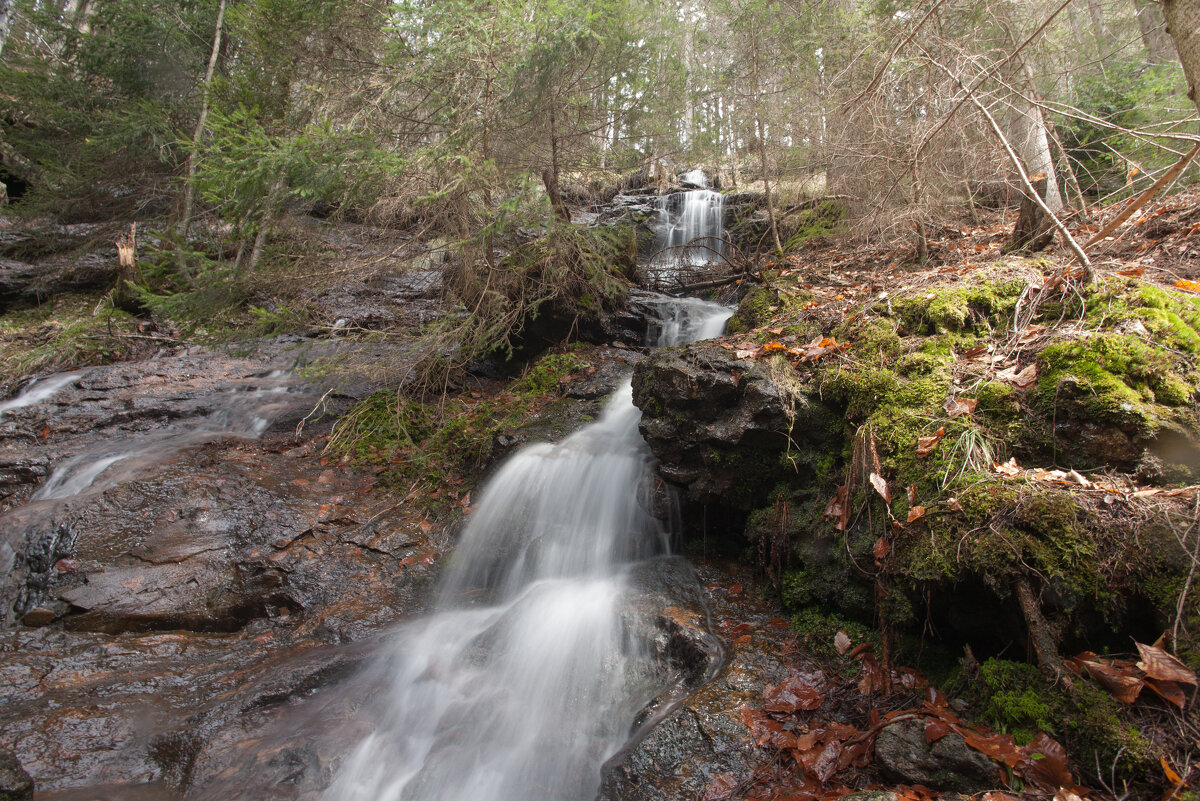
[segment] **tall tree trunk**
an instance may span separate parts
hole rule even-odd
[[[543,171],[542,176],[544,186],[556,215],[564,222],[570,222],[570,212],[562,198],[559,186],[559,169],[558,140],[556,128],[556,117],[552,98],[549,118],[550,128],[551,160],[551,167]]]
[[[1167,24],[1167,30],[1173,41],[1184,70],[1188,88],[1188,96],[1200,110],[1200,96],[1197,92],[1197,86],[1200,82],[1200,5],[1194,0],[1163,0],[1163,11]]]
[[[1054,162],[1050,148],[1045,120],[1038,106],[1024,102],[1017,98],[1010,122],[1012,128],[1010,139],[1025,165],[1027,172],[1032,175],[1045,174],[1047,178],[1047,186],[1044,200],[1051,211],[1056,212],[1062,209],[1063,203]]]
[[[0,54],[2,54],[4,46],[7,40],[15,11],[15,0],[0,0]]]
[[[1087,0],[1087,5],[1094,35],[1099,54],[1102,59],[1106,54],[1108,46],[1108,36],[1102,9],[1098,0]]]
[[[197,170],[196,150],[204,134],[209,110],[211,86],[221,47],[224,14],[226,9],[226,0],[221,0],[219,4],[211,52],[204,78],[201,109],[193,135],[192,146],[187,159],[187,180],[183,205],[177,230],[177,234],[180,240],[186,240],[193,210],[194,198],[194,182]]]
[[[1165,21],[1159,5],[1151,0],[1132,0],[1141,37],[1147,53],[1148,62],[1159,64],[1169,63],[1177,57],[1170,38],[1165,29]]]
[[[764,187],[764,197],[768,219],[769,227],[776,253],[782,253],[783,249],[780,239],[774,211],[766,150],[765,127],[761,112],[761,101],[760,97],[761,85],[759,78],[759,65],[757,49],[757,42],[752,60],[753,76],[754,119],[758,150],[760,158],[760,166]]]

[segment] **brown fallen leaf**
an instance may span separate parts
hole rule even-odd
[[[1075,783],[1068,766],[1067,755],[1062,745],[1042,732],[1037,738],[1021,749],[1029,761],[1022,773],[1030,780],[1048,790],[1052,790],[1065,787],[1073,787]]]
[[[891,499],[890,490],[886,481],[878,473],[872,472],[869,477],[870,482],[875,490],[886,503],[891,504]]]
[[[1089,676],[1111,694],[1120,702],[1127,705],[1132,705],[1145,685],[1143,679],[1131,673],[1128,668],[1124,669],[1093,660],[1076,658],[1071,660],[1086,670]]]
[[[1145,686],[1182,711],[1186,703],[1186,696],[1182,686],[1178,682],[1161,680],[1145,679]]]
[[[873,554],[877,563],[888,555],[891,551],[891,547],[885,537],[879,537],[873,547]]]
[[[825,700],[822,690],[824,685],[824,677],[818,673],[796,672],[776,686],[767,686],[764,692],[764,700],[763,709],[768,712],[779,713],[790,713],[800,710],[809,711],[819,708]]]
[[[1015,457],[1002,464],[994,464],[994,471],[999,474],[1011,477],[1015,477],[1021,473],[1021,469],[1017,464]]]
[[[1141,657],[1136,666],[1152,679],[1185,683],[1195,686],[1199,683],[1195,673],[1174,656],[1155,646],[1141,643],[1135,643]]]
[[[953,511],[960,512],[964,511],[962,506],[956,497],[950,497],[947,501],[947,506]]]
[[[851,648],[851,641],[847,633],[843,630],[839,630],[834,637],[834,647],[839,656],[843,656]]]
[[[917,443],[917,457],[922,458],[927,457],[933,450],[945,435],[945,428],[940,428],[934,435],[918,438]]]
[[[1196,293],[1200,293],[1200,283],[1187,279],[1180,279],[1174,283],[1174,287],[1187,291]]]
[[[955,418],[973,413],[978,403],[978,399],[958,398],[951,397],[946,398],[943,404],[944,409],[950,418]]]
[[[1036,363],[1031,363],[1019,372],[1017,371],[1015,366],[999,372],[996,375],[997,379],[1007,382],[1019,389],[1026,389],[1034,384],[1037,379],[1037,374]]]

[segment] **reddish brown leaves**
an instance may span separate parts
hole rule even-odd
[[[718,801],[729,798],[737,788],[738,782],[731,773],[718,773],[713,775],[700,796],[700,801]]]
[[[1026,758],[1021,771],[1025,778],[1048,790],[1056,790],[1063,787],[1074,787],[1074,780],[1069,770],[1066,752],[1060,744],[1043,733],[1030,743],[1021,749],[1022,753]]]
[[[790,713],[799,710],[814,710],[821,706],[824,700],[823,690],[825,677],[818,673],[795,673],[776,686],[768,686],[764,693],[764,708],[767,712],[780,713]]]
[[[907,518],[907,523],[912,524],[926,515],[926,507],[919,505],[917,505],[910,508]]]
[[[946,398],[943,408],[951,419],[966,415],[972,414],[978,403],[978,399],[960,398],[956,398],[952,396]]]
[[[1197,685],[1197,674],[1172,655],[1154,646],[1141,643],[1135,643],[1141,658],[1136,666],[1146,674],[1147,678],[1168,681]]]
[[[890,490],[886,481],[882,476],[875,472],[872,472],[869,477],[871,485],[884,501],[889,504],[891,503],[891,497]]]
[[[1037,379],[1037,371],[1035,363],[1031,363],[1023,369],[1018,372],[1016,366],[1010,368],[997,373],[995,378],[1008,383],[1019,389],[1023,390],[1027,389],[1035,383]]]
[[[1144,688],[1148,688],[1155,694],[1182,710],[1186,702],[1186,696],[1182,684],[1195,686],[1200,682],[1194,672],[1172,655],[1155,646],[1136,643],[1141,659],[1136,663],[1132,660],[1100,657],[1091,652],[1084,652],[1068,661],[1068,666],[1080,673],[1084,672],[1123,704],[1131,705],[1140,697]]]
[[[926,458],[940,442],[945,435],[945,428],[940,428],[934,435],[925,437],[920,437],[917,442],[917,456],[920,458]]]

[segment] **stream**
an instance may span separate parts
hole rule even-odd
[[[0,602],[0,748],[11,749],[37,781],[40,797],[71,801],[207,799],[365,801],[449,799],[579,801],[596,797],[607,765],[713,675],[722,660],[693,568],[669,553],[669,503],[641,434],[628,371],[638,353],[602,347],[616,387],[593,421],[557,442],[533,442],[507,458],[477,493],[453,554],[443,559],[419,507],[376,496],[370,473],[327,465],[316,438],[296,436],[320,391],[295,375],[298,359],[284,349],[265,361],[191,348],[170,355],[41,378],[0,406]],[[641,294],[649,345],[668,346],[720,335],[732,310],[705,300]],[[698,224],[706,237],[719,216],[675,216],[665,206],[659,234],[669,243]],[[684,248],[670,259],[680,267],[708,257]]]

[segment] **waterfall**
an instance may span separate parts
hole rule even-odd
[[[696,170],[682,176],[683,183],[704,188],[659,197],[655,264],[661,266],[701,266],[721,259],[728,251],[724,238],[724,194],[708,189],[707,178],[702,171]]]
[[[637,712],[663,689],[646,682],[638,670],[646,648],[624,633],[618,609],[625,587],[623,567],[667,549],[662,527],[647,511],[652,476],[650,455],[637,430],[640,412],[633,404],[629,379],[624,380],[599,419],[557,444],[533,444],[512,457],[488,484],[447,567],[437,612],[399,631],[375,668],[388,678],[375,728],[345,760],[324,798],[328,801],[425,801],[468,798],[472,801],[585,801],[596,796],[602,763],[626,741]],[[704,301],[663,299],[657,342],[670,345],[702,335],[719,334],[731,310]]]

